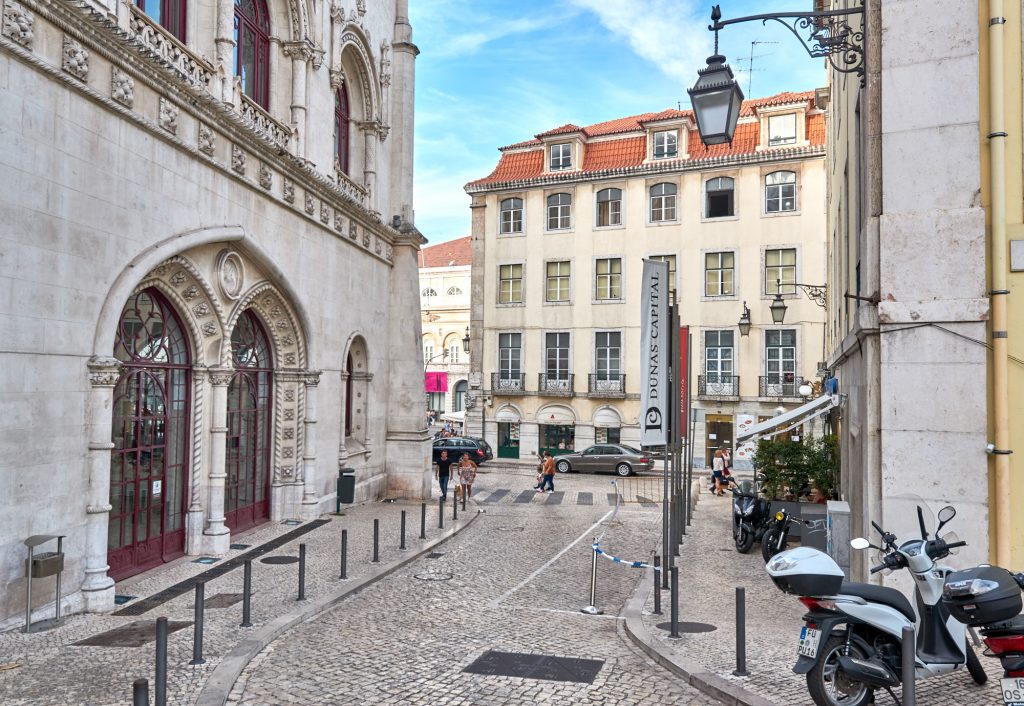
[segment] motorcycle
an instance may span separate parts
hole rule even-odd
[[[1024,605],[1021,594],[1024,589],[1024,573],[1013,574],[1004,569],[988,565],[981,565],[967,570],[950,573],[943,589],[943,603],[953,616],[972,627],[979,628],[987,648],[986,655],[998,657],[1004,670],[1001,686],[1004,705],[1024,703],[1024,615],[1019,615]]]
[[[791,525],[799,523],[810,529],[814,528],[814,523],[791,514],[783,508],[775,513],[773,522],[770,522],[761,540],[761,553],[766,564],[772,557],[786,549]]]
[[[741,487],[737,488],[735,481],[731,481],[729,488],[734,497],[733,506],[733,532],[736,549],[741,553],[749,552],[755,541],[760,540],[768,528],[770,520],[771,503],[767,500],[760,497],[759,486],[765,479],[764,474],[757,473],[752,484],[748,481],[744,481]]]
[[[782,552],[769,561],[766,569],[778,588],[797,597],[808,608],[798,643],[798,658],[793,672],[806,675],[808,690],[816,706],[863,706],[874,701],[874,690],[884,689],[899,703],[892,689],[901,684],[901,643],[903,626],[917,626],[916,680],[946,674],[966,666],[975,683],[982,684],[988,677],[967,641],[966,625],[952,616],[940,600],[946,577],[954,570],[937,562],[965,543],[952,534],[940,538],[939,531],[956,515],[954,507],[943,508],[934,538],[929,538],[921,503],[916,506],[920,537],[898,544],[896,535],[871,522],[881,536],[881,545],[873,545],[861,537],[850,541],[854,549],[876,549],[880,560],[870,573],[908,568],[914,578],[915,609],[901,591],[889,587],[845,581],[843,571],[827,554],[804,546]]]

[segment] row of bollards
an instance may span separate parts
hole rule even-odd
[[[167,706],[167,656],[169,627],[167,617],[159,617],[156,622],[155,671],[153,690],[153,705],[158,706]],[[190,665],[201,665],[206,663],[203,654],[204,619],[205,605],[205,581],[198,581],[195,586],[193,653]],[[251,628],[252,559],[245,559],[243,566],[242,618],[241,628]],[[132,684],[132,706],[150,706],[150,684],[148,679],[137,679]],[[300,543],[298,569],[298,601],[305,601],[306,543]],[[339,580],[347,580],[348,542],[348,529],[341,529]],[[379,563],[380,520],[374,518],[372,563]],[[400,517],[400,550],[406,550],[406,511],[402,509]],[[426,539],[426,502],[421,504],[420,539]],[[442,499],[439,510],[438,528],[444,529],[444,503]],[[458,519],[458,500],[453,497],[453,519]],[[463,496],[463,510],[465,510],[465,500]]]

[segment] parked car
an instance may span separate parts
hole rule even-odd
[[[650,471],[653,464],[649,455],[635,448],[621,444],[600,444],[589,447],[582,451],[557,455],[554,459],[556,470],[561,473],[567,473],[573,471],[612,472],[624,477],[637,473]]]
[[[449,437],[434,440],[432,454],[435,462],[439,459],[442,451],[448,451],[448,458],[456,461],[460,459],[463,453],[468,453],[472,461],[479,465],[493,458],[492,449],[485,440],[465,437]]]

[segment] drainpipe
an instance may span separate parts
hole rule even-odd
[[[1005,19],[1002,0],[989,0],[989,91],[990,131],[989,135],[991,197],[991,281],[990,304],[992,319],[992,399],[994,443],[995,486],[994,490],[995,514],[995,564],[1008,566],[1010,559],[1010,524],[1011,502],[1010,492],[1008,372],[1007,305],[1007,268],[1005,152],[1006,144],[1004,97],[1004,69],[1003,64]]]

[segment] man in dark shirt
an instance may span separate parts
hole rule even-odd
[[[448,486],[451,475],[451,467],[454,461],[448,457],[448,451],[442,450],[436,465],[437,469],[435,472],[435,476],[438,480],[443,500],[447,500],[447,494]]]

